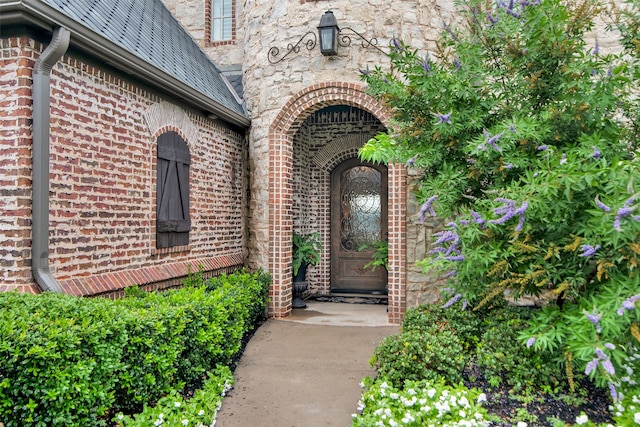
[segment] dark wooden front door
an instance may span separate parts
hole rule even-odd
[[[331,177],[331,292],[352,292],[385,293],[387,285],[387,271],[382,267],[377,267],[374,272],[369,268],[365,270],[364,265],[371,261],[372,250],[358,250],[364,245],[387,239],[387,170],[386,166],[360,162],[358,158],[345,161],[335,168]]]

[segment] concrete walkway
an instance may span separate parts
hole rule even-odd
[[[384,336],[399,333],[399,327],[388,325],[385,305],[308,302],[308,308],[294,310],[293,315],[284,320],[269,320],[258,329],[248,344],[235,372],[235,386],[224,400],[217,417],[216,427],[349,427],[351,423],[351,414],[357,411],[357,403],[361,396],[360,382],[363,377],[376,374],[368,362],[375,348]]]

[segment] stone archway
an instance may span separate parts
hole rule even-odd
[[[270,313],[275,317],[287,317],[291,312],[292,307],[291,276],[291,244],[293,219],[292,206],[293,191],[292,184],[293,158],[293,142],[295,134],[309,115],[322,108],[337,105],[350,105],[369,112],[377,117],[387,127],[391,116],[390,112],[366,92],[363,86],[355,83],[339,82],[325,82],[303,89],[292,97],[280,110],[269,129],[269,194],[268,198],[269,220],[269,268],[273,281],[270,291]],[[405,251],[406,173],[404,165],[389,165],[389,204],[394,207],[389,212],[390,271],[389,276],[389,320],[393,323],[399,323],[405,308]]]

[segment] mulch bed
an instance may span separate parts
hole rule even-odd
[[[512,427],[519,421],[518,410],[526,409],[529,414],[538,418],[527,422],[529,426],[552,427],[552,423],[546,420],[551,417],[558,418],[571,425],[575,423],[576,417],[583,411],[594,423],[613,423],[608,407],[611,403],[611,399],[606,390],[596,387],[588,380],[579,381],[575,386],[581,391],[578,397],[567,389],[565,394],[573,396],[573,402],[569,403],[565,399],[553,397],[541,394],[528,403],[511,395],[509,386],[504,380],[501,386],[494,388],[485,380],[479,368],[475,367],[470,369],[466,369],[464,374],[465,386],[478,388],[484,391],[487,396],[487,402],[483,405],[492,414],[501,418],[503,422],[492,424],[497,427]],[[470,375],[474,377],[473,383],[469,379]]]

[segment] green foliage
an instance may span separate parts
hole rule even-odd
[[[146,427],[154,425],[179,426],[206,426],[213,425],[216,414],[222,403],[222,399],[233,383],[233,377],[229,368],[225,366],[220,366],[212,372],[208,372],[208,377],[204,382],[202,387],[189,400],[185,400],[181,395],[174,391],[160,399],[155,406],[145,406],[142,412],[131,417],[120,413],[113,419],[123,427]]]
[[[454,333],[446,329],[433,333],[414,331],[403,332],[402,334],[385,337],[375,351],[372,361],[376,366],[378,374],[386,378],[395,385],[401,385],[404,380],[414,380],[418,381],[424,379],[435,381],[442,379],[452,384],[462,381],[462,371],[466,359],[460,341]]]
[[[402,388],[390,384],[386,379],[378,379],[374,382],[367,377],[362,385],[367,388],[359,405],[362,414],[354,415],[352,427],[389,426],[399,425],[419,427],[426,426],[480,426],[489,425],[489,421],[494,420],[481,405],[486,400],[486,396],[477,389],[468,389],[462,386],[455,386],[447,385],[441,381],[406,381]]]
[[[162,293],[143,293],[136,289],[127,292],[127,297],[114,301],[99,298],[87,299],[52,293],[38,295],[0,293],[0,421],[6,427],[29,426],[78,426],[87,427],[105,425],[105,415],[109,409],[132,413],[167,396],[173,396],[186,384],[196,383],[212,368],[229,362],[240,347],[242,337],[264,311],[270,279],[263,271],[252,275],[243,272],[198,283]]]
[[[119,378],[112,373],[124,370],[123,353],[127,340],[123,327],[124,323],[113,303],[102,299],[88,300],[48,293],[38,296],[3,292],[0,296],[0,421],[7,427],[30,426],[83,426],[100,425],[98,417],[115,403],[114,390]]]
[[[411,308],[405,314],[402,325],[403,331],[413,331],[417,330],[426,333],[432,333],[436,334],[441,330],[448,330],[456,334],[460,341],[464,349],[465,353],[472,354],[482,334],[481,328],[482,324],[482,318],[479,313],[468,310],[443,309],[442,307],[434,304],[427,304]]]
[[[293,234],[293,262],[292,260],[293,275],[296,276],[300,267],[303,263],[314,266],[318,264],[320,260],[320,256],[322,252],[322,247],[320,243],[320,234],[317,232],[313,232],[306,234],[300,234],[294,231]]]
[[[389,266],[388,259],[388,242],[385,240],[381,240],[368,244],[361,245],[358,249],[358,251],[373,250],[372,257],[372,261],[364,265],[364,268],[371,268],[373,272],[378,267],[384,267],[387,271]]]
[[[566,384],[566,377],[562,368],[554,359],[550,352],[535,352],[531,349],[517,343],[517,335],[527,327],[534,314],[533,309],[512,307],[498,310],[486,319],[486,324],[483,330],[481,341],[476,350],[476,361],[485,377],[492,386],[497,387],[506,382],[511,388],[511,392],[520,395],[543,394],[556,395]]]
[[[627,54],[606,54],[584,40],[606,7],[596,0],[499,3],[470,0],[459,3],[459,12],[465,19],[456,27],[447,27],[438,41],[436,55],[423,54],[395,40],[391,54],[392,72],[377,69],[362,74],[371,91],[395,113],[388,134],[378,136],[363,148],[360,156],[367,160],[404,162],[423,171],[416,197],[423,203],[419,216],[435,215],[452,220],[436,237],[430,257],[419,263],[424,269],[448,273],[456,300],[481,308],[507,291],[516,299],[524,295],[542,295],[553,303],[531,322],[531,328],[519,336],[522,344],[535,341],[534,350],[555,352],[557,362],[579,363],[577,371],[587,370],[600,385],[616,385],[628,343],[639,341],[639,286],[637,269],[640,262],[640,204],[638,139],[639,109],[635,93],[640,77],[636,53],[640,19],[639,2],[629,2],[628,11],[611,13]],[[599,368],[588,370],[595,357]]]

